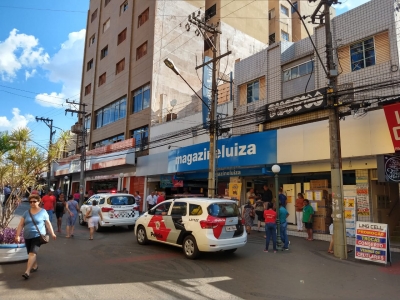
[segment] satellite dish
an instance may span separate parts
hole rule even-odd
[[[170,101],[170,104],[172,107],[176,106],[177,102],[177,101],[178,100],[174,99]]]

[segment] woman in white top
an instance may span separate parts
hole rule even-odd
[[[97,201],[95,200],[93,200],[91,208],[87,211],[85,216],[88,221],[88,226],[90,230],[90,235],[89,240],[93,240],[94,231],[94,227],[96,227],[97,228],[99,221],[100,218],[102,222],[103,220],[103,218],[102,213],[100,207],[97,206]]]

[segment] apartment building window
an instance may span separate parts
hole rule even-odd
[[[286,32],[282,30],[281,31],[281,39],[284,40],[289,41],[289,34]]]
[[[117,74],[123,71],[125,66],[125,58],[123,59],[116,64],[116,70],[115,74]]]
[[[136,150],[137,151],[143,150],[148,148],[148,126],[145,126],[134,130],[132,130],[131,137],[136,139],[135,140]]]
[[[110,26],[110,19],[108,19],[103,25],[103,34],[106,30],[107,32],[107,30]]]
[[[369,38],[369,39],[359,42],[350,46],[351,63],[351,67],[352,71],[356,71],[367,67],[375,65],[376,61],[375,57],[375,53],[374,38]]]
[[[119,142],[125,140],[124,135],[122,132],[121,134],[111,137],[108,138],[97,142],[93,143],[93,148],[97,148],[105,146]]]
[[[120,7],[120,15],[125,12],[128,8],[128,1],[125,1]]]
[[[91,38],[89,40],[89,47],[93,44],[95,43],[95,34],[93,34]]]
[[[85,95],[84,93],[85,96],[91,93],[91,83],[89,84],[85,87]]]
[[[276,18],[275,17],[275,9],[270,9],[272,10],[269,10],[268,16],[269,20]]]
[[[252,103],[259,100],[259,82],[258,80],[251,83],[247,84],[247,103]]]
[[[275,43],[275,33],[271,34],[269,36],[269,43],[271,44]]]
[[[101,51],[100,59],[102,59],[108,55],[108,45],[104,47]]]
[[[91,125],[91,115],[87,116],[85,118],[85,128],[86,130],[90,129]]]
[[[105,0],[105,5],[103,6],[107,6],[111,1],[112,0]]]
[[[133,113],[136,113],[144,109],[149,107],[150,101],[150,84],[148,84],[144,86],[137,89],[133,92]]]
[[[91,18],[91,22],[92,22],[96,19],[97,15],[97,9],[92,13]]]
[[[103,74],[99,76],[99,81],[98,86],[100,86],[106,83],[106,72],[104,73]]]
[[[136,60],[138,60],[142,57],[147,54],[147,40],[146,42],[142,44],[142,45],[137,48],[136,55]]]
[[[87,64],[87,71],[88,71],[93,68],[93,59],[91,59]]]
[[[126,117],[126,97],[124,97],[100,109],[96,112],[96,129],[117,121]]]
[[[144,12],[139,15],[138,20],[138,27],[142,26],[149,18],[149,8],[147,8]]]
[[[117,46],[118,45],[123,42],[126,38],[127,28],[125,28],[122,32],[118,34],[117,42]]]
[[[293,15],[294,12],[295,14],[298,9],[298,2],[295,2],[291,4],[293,5],[291,11]]]
[[[289,16],[289,12],[288,8],[282,5],[281,4],[280,9],[281,13],[287,16]]]
[[[284,82],[312,73],[314,70],[314,61],[308,61],[308,62],[286,69],[283,72],[283,80]]]

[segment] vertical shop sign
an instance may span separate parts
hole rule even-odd
[[[394,148],[394,152],[400,150],[400,103],[394,103],[396,104],[386,105],[383,107],[385,114],[389,130]]]
[[[357,221],[356,224],[356,232],[355,259],[365,260],[385,264],[389,261],[390,263],[390,253],[387,252],[390,251],[388,246],[389,236],[388,238],[387,224],[374,223],[366,222],[361,222]]]
[[[240,201],[241,189],[242,184],[240,183],[229,183],[229,196],[230,198],[235,200]]]
[[[370,210],[369,195],[368,174],[367,170],[356,170],[356,204],[358,220],[369,221],[370,219]]]
[[[350,237],[355,237],[355,221],[356,223],[355,216],[355,209],[356,197],[346,197],[345,195],[344,200],[344,216],[346,224],[346,235]]]
[[[202,116],[203,126],[204,128],[208,128],[207,122],[210,121],[209,118],[210,109],[212,104],[212,77],[213,63],[206,65],[203,67],[202,94],[203,103],[202,106]],[[204,63],[210,62],[211,58],[212,57],[205,56],[204,59]],[[207,103],[208,107],[204,104]]]

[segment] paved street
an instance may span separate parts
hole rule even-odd
[[[1,299],[339,299],[397,299],[400,291],[400,253],[394,253],[394,266],[388,267],[356,261],[352,257],[347,261],[339,261],[327,253],[328,242],[320,241],[309,242],[300,237],[291,237],[291,250],[276,254],[263,252],[264,244],[263,233],[253,232],[249,237],[248,244],[232,255],[221,253],[202,255],[200,259],[193,261],[186,259],[179,248],[153,244],[140,247],[136,242],[133,232],[125,228],[112,228],[96,235],[93,241],[88,241],[88,228],[78,225],[73,239],[66,239],[62,233],[57,239],[42,247],[39,256],[39,272],[33,273],[27,282],[21,276],[25,268],[25,262],[0,265],[0,291]],[[22,211],[27,204],[23,204]]]

